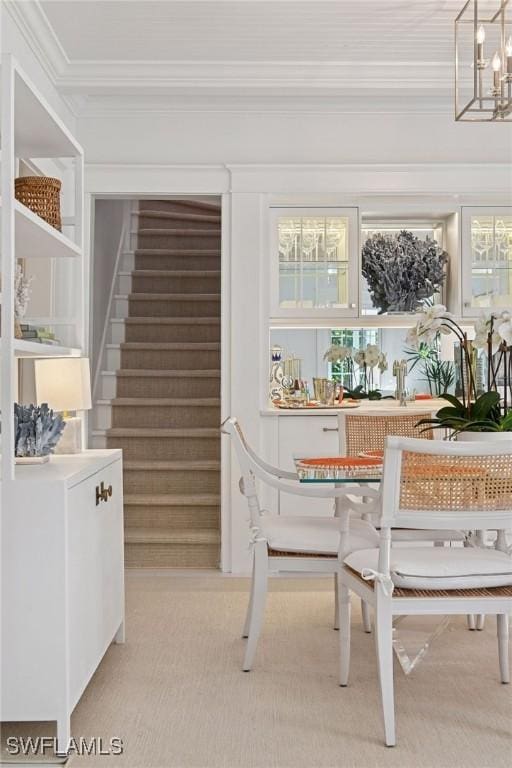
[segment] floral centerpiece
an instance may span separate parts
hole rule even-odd
[[[378,368],[381,373],[388,369],[386,354],[380,351],[377,345],[368,344],[365,349],[355,350],[349,347],[333,344],[328,349],[324,355],[324,360],[333,363],[345,362],[351,383],[350,388],[345,390],[347,396],[356,399],[365,399],[375,400],[383,398],[380,390],[374,388],[374,369]],[[356,382],[359,376],[359,383]]]
[[[404,230],[396,235],[376,233],[367,239],[362,250],[362,273],[367,281],[373,306],[379,308],[379,314],[387,312],[409,312],[417,310],[425,300],[432,298],[442,287],[445,277],[445,266],[449,255],[432,239],[421,240],[411,232]]]
[[[453,334],[459,343],[462,369],[461,385],[462,391],[460,399],[448,393],[440,394],[450,404],[439,410],[433,419],[426,419],[419,422],[431,428],[450,429],[453,436],[465,432],[512,432],[512,322],[509,314],[483,316],[476,322],[476,334],[473,341],[469,340],[468,335],[443,305],[433,305],[419,315],[416,323],[407,336],[408,345],[417,349],[421,343],[432,343],[438,334]],[[487,353],[487,391],[477,397],[473,356],[475,349],[480,349]],[[501,377],[503,381],[503,398],[498,390]]]

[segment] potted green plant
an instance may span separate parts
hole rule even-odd
[[[422,344],[430,344],[437,334],[453,334],[459,343],[462,367],[465,373],[462,377],[462,395],[460,399],[445,392],[440,396],[447,401],[448,405],[440,409],[432,419],[425,419],[419,422],[428,428],[449,430],[450,436],[462,440],[485,440],[512,439],[512,323],[510,315],[506,312],[482,317],[477,321],[474,341],[470,341],[466,333],[443,305],[434,305],[419,315],[415,327],[409,332],[407,340],[410,346],[417,350]],[[473,349],[483,349],[487,355],[487,391],[477,397],[473,359]],[[497,390],[501,382],[502,394]]]

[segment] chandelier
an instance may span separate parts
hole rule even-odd
[[[460,121],[512,121],[512,0],[468,0],[455,20],[455,120]]]

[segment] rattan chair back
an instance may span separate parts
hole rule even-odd
[[[430,412],[420,413],[403,413],[390,415],[378,414],[365,414],[345,413],[341,412],[338,416],[338,423],[340,447],[340,454],[350,456],[356,456],[363,452],[371,450],[384,450],[386,438],[391,435],[406,437],[413,437],[421,439],[433,439],[433,430],[418,425],[419,420],[432,417]]]

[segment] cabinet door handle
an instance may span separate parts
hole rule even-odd
[[[97,485],[95,490],[96,500],[96,506],[98,506],[101,501],[108,502],[109,497],[112,497],[113,491],[112,484],[105,488],[103,480],[98,487]]]
[[[323,427],[323,432],[338,432],[338,427],[329,428],[325,427]]]

